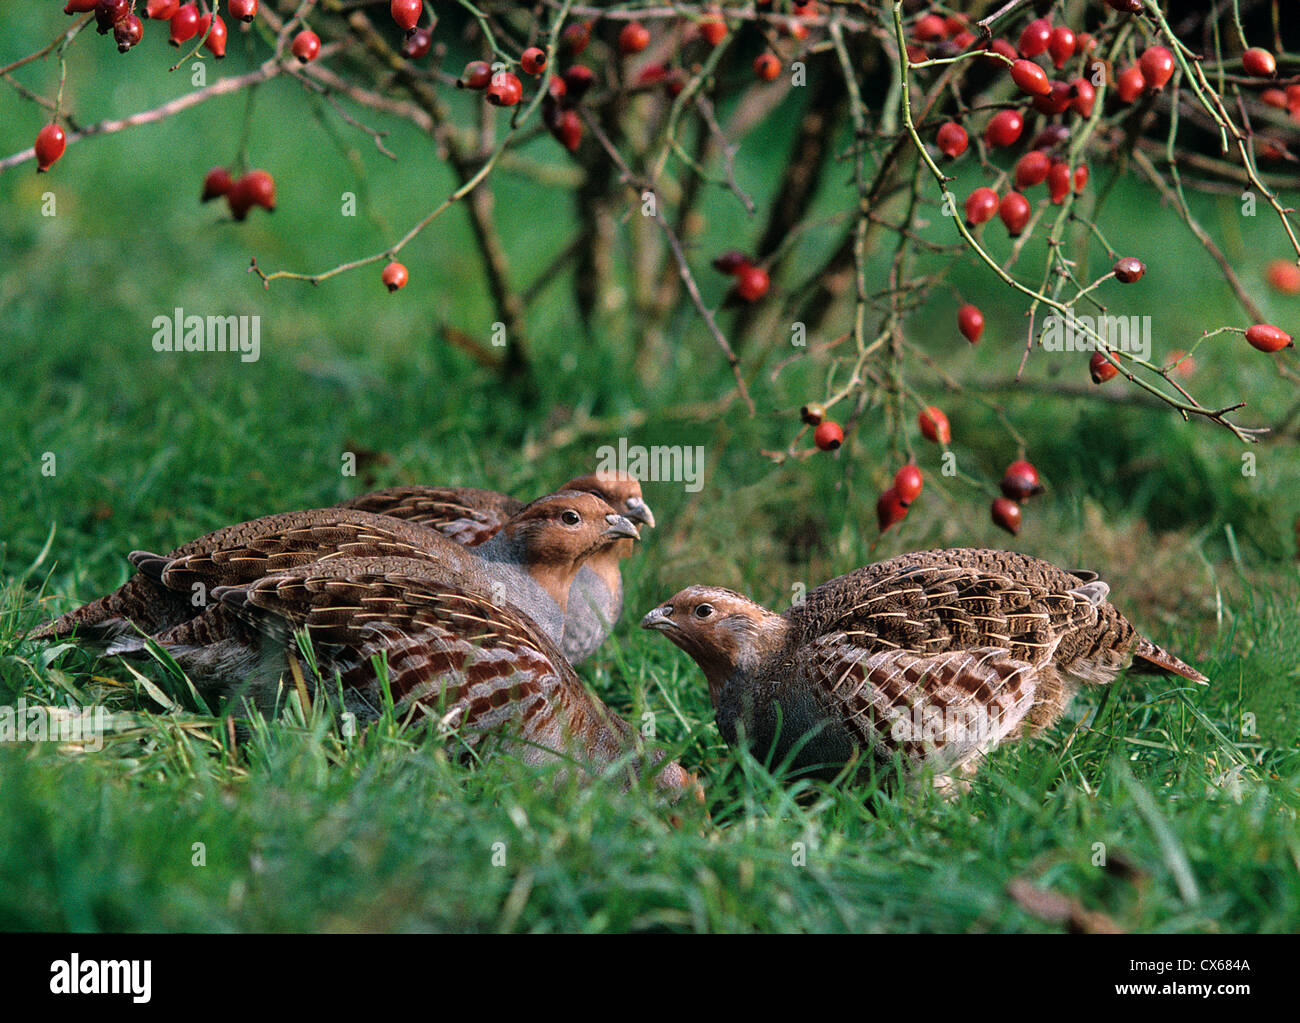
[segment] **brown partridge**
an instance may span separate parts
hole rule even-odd
[[[342,502],[339,506],[384,514],[433,528],[457,542],[471,546],[486,542],[509,518],[524,506],[519,500],[493,491],[470,488],[421,486],[415,485],[372,492]],[[622,614],[623,596],[620,561],[632,555],[635,543],[631,537],[593,555],[579,572],[569,603],[561,649],[574,664],[583,661],[605,641]],[[627,519],[653,528],[656,523],[636,478],[626,473],[602,472],[572,479],[560,488],[560,492],[585,492],[602,498]]]
[[[479,586],[520,608],[557,642],[562,633],[571,584],[583,562],[594,553],[637,534],[634,526],[593,494],[576,494],[543,498],[514,514],[490,541],[470,551],[431,529],[385,516],[355,510],[321,509],[275,515],[221,529],[191,542],[164,556],[136,550],[129,557],[138,573],[114,593],[68,613],[38,629],[30,638],[53,639],[76,633],[82,639],[121,654],[143,644],[135,629],[157,635],[201,614],[215,587],[245,584],[264,575],[329,557],[394,556],[436,561],[465,574],[477,574]]]
[[[664,762],[662,753],[644,761],[637,750],[636,733],[587,690],[554,644],[527,615],[481,588],[482,576],[473,565],[464,572],[441,561],[423,559],[338,556],[288,568],[237,586],[217,586],[210,609],[162,635],[159,640],[204,694],[237,706],[245,700],[263,713],[275,713],[300,677],[314,699],[316,683],[298,657],[296,634],[305,632],[328,691],[341,691],[343,708],[364,723],[379,716],[386,702],[381,670],[399,716],[431,719],[445,733],[456,733],[467,748],[481,750],[484,738],[495,735],[529,765],[570,758],[599,771],[620,763],[634,771],[654,771],[656,786],[678,793],[696,784],[676,762]]]
[[[911,766],[932,769],[941,788],[951,782],[948,771],[972,775],[985,754],[998,743],[1041,731],[1059,718],[1080,685],[1104,686],[1133,659],[1142,667],[1206,683],[1205,676],[1141,636],[1107,598],[1109,587],[1090,572],[1067,572],[1041,560],[1012,552],[978,549],[951,549],[905,554],[831,580],[779,615],[728,589],[690,586],[644,616],[641,627],[660,631],[695,660],[706,677],[722,736],[733,745],[742,731],[757,756],[774,753],[773,762],[829,776],[860,752],[887,764],[897,752]]]

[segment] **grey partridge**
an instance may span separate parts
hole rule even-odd
[[[562,636],[571,583],[584,561],[595,552],[637,535],[634,525],[593,494],[574,494],[541,499],[515,513],[489,542],[470,550],[425,527],[369,512],[331,508],[279,514],[228,527],[192,541],[164,556],[136,550],[129,557],[138,573],[115,592],[51,621],[31,634],[34,639],[58,639],[74,633],[89,643],[107,646],[111,653],[126,652],[142,645],[135,628],[155,636],[201,614],[214,588],[250,582],[267,574],[329,557],[396,556],[436,561],[462,573],[477,574],[478,586],[519,607],[556,641]]]
[[[788,757],[794,770],[834,774],[858,752],[886,764],[898,752],[906,765],[932,769],[939,787],[960,787],[994,745],[1040,731],[1057,721],[1080,686],[1105,686],[1134,658],[1140,666],[1206,683],[1199,672],[1143,637],[1107,599],[1109,587],[1092,572],[1067,572],[1037,558],[1000,550],[949,549],[901,555],[836,578],[808,592],[804,600],[779,615],[728,589],[691,585],[645,616],[641,627],[660,631],[695,660],[705,675],[723,739],[735,745],[741,732],[758,756],[772,752],[778,765]]]
[[[315,684],[297,658],[296,633],[306,633],[324,685],[342,696],[343,707],[363,723],[379,716],[389,694],[400,716],[430,719],[445,732],[455,732],[469,749],[478,749],[486,736],[496,735],[525,762],[533,765],[570,757],[599,771],[624,760],[633,771],[654,771],[656,786],[678,793],[695,786],[693,777],[660,754],[645,761],[637,751],[635,731],[586,690],[556,646],[529,617],[481,588],[482,575],[472,564],[466,572],[434,559],[339,556],[287,568],[240,585],[216,587],[210,609],[158,637],[204,695],[237,704],[245,700],[263,713],[274,713],[299,677],[315,696]]]
[[[484,543],[514,514],[524,506],[519,500],[487,489],[412,485],[371,492],[342,502],[339,507],[354,508],[391,516],[433,528],[457,542],[471,546]],[[586,659],[604,642],[622,615],[623,595],[620,562],[633,554],[634,541],[630,538],[595,553],[579,571],[569,603],[561,649],[575,665]],[[559,492],[579,492],[597,495],[632,522],[654,527],[655,520],[635,477],[625,473],[601,472],[569,480]]]

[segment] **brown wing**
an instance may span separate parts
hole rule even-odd
[[[134,551],[131,557],[142,573],[173,590],[193,595],[211,591],[220,586],[239,586],[271,573],[281,572],[320,560],[347,557],[397,557],[437,562],[464,574],[477,572],[472,555],[436,531],[379,515],[352,510],[322,509],[307,513],[291,513],[255,521],[256,529],[238,528],[227,535],[215,534],[202,548],[179,557],[159,557]]]
[[[217,590],[221,605],[266,634],[285,640],[293,630],[305,629],[322,659],[323,675],[338,673],[345,689],[362,695],[377,709],[383,697],[372,659],[385,658],[391,695],[397,706],[462,728],[471,741],[488,732],[509,733],[520,742],[522,759],[537,763],[567,752],[602,765],[616,760],[631,749],[632,731],[585,690],[572,668],[531,619],[510,605],[495,604],[472,586],[472,579],[422,562],[393,558],[343,558],[296,568],[242,587]]]
[[[356,509],[390,516],[431,528],[466,546],[474,546],[487,540],[499,530],[507,520],[524,506],[523,502],[495,491],[471,488],[410,485],[371,492],[340,503],[337,507]]]
[[[228,526],[188,542],[164,555],[135,550],[127,556],[138,573],[116,591],[45,624],[30,636],[35,639],[58,638],[75,632],[91,643],[111,643],[124,651],[138,641],[136,627],[151,635],[173,628],[200,613],[212,587],[250,580],[265,572],[345,551],[350,554],[402,553],[407,556],[428,556],[431,552],[447,558],[463,558],[463,551],[436,532],[364,512],[328,508],[282,513]]]
[[[1106,586],[1097,582],[1081,583],[1078,577],[1033,558],[1002,551],[956,550],[905,555],[856,571],[809,592],[804,605],[790,612],[810,640],[827,633],[842,633],[867,650],[903,650],[924,654],[981,648],[1004,649],[1013,660],[1037,666],[1052,662],[1066,672],[1098,670],[1096,681],[1118,669],[1137,642],[1131,626],[1105,598]]]
[[[885,760],[898,750],[910,761],[946,771],[988,751],[1004,739],[1017,735],[1036,698],[1036,668],[998,648],[978,648],[923,654],[900,650],[869,649],[845,634],[830,634],[811,644],[801,667],[816,684],[810,688],[824,700],[828,718],[843,722],[855,744]]]

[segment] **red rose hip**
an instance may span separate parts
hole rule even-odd
[[[1247,341],[1255,348],[1263,352],[1272,353],[1293,345],[1293,340],[1288,334],[1276,326],[1264,324],[1258,324],[1247,329],[1246,334]]]
[[[935,406],[927,406],[918,415],[918,425],[923,436],[932,442],[942,444],[948,444],[951,440],[951,432],[949,422],[945,414]]]
[[[999,206],[999,215],[1008,231],[1013,237],[1019,235],[1028,224],[1031,213],[1031,208],[1027,199],[1022,194],[1013,191],[1004,196]]]
[[[1093,382],[1099,385],[1115,377],[1119,371],[1114,361],[1105,352],[1097,351],[1092,354],[1089,365],[1090,373]]]
[[[876,506],[877,519],[879,531],[883,533],[906,517],[908,509],[906,504],[902,501],[895,487],[891,487],[882,493],[878,499]]]
[[[985,134],[986,141],[991,147],[1000,148],[1011,146],[1020,138],[1024,125],[1023,117],[1018,110],[1006,109],[999,112],[993,116],[986,127]]]
[[[381,276],[381,280],[390,293],[396,292],[407,284],[409,277],[407,269],[401,262],[393,261],[384,266]]]
[[[1054,28],[1049,41],[1048,51],[1056,68],[1060,69],[1075,52],[1077,43],[1075,34],[1069,27],[1062,25]]]
[[[1047,177],[1051,167],[1051,160],[1046,154],[1039,150],[1032,150],[1020,158],[1016,165],[1014,175],[1016,189],[1026,189],[1042,183]]]
[[[950,120],[941,126],[936,135],[936,143],[941,152],[950,158],[955,158],[964,153],[968,146],[968,134],[962,126]]]
[[[391,0],[390,7],[390,14],[396,24],[407,33],[416,27],[422,12],[422,0]]]
[[[1116,91],[1121,101],[1127,104],[1133,103],[1147,87],[1147,83],[1141,68],[1137,65],[1131,65],[1118,75],[1116,82]]]
[[[545,68],[547,61],[545,52],[537,47],[528,47],[520,56],[520,67],[528,74],[534,76],[540,75]]]
[[[197,34],[201,16],[195,3],[187,3],[179,7],[169,23],[169,44],[178,47],[192,38]]]
[[[466,65],[461,77],[457,81],[458,87],[479,90],[487,88],[493,77],[490,65],[481,61],[472,61]]]
[[[1013,535],[1017,535],[1021,525],[1022,514],[1019,504],[1005,497],[999,497],[992,502],[990,510],[991,518],[994,524]]]
[[[1114,264],[1113,271],[1117,280],[1126,284],[1134,283],[1141,279],[1145,272],[1146,267],[1141,261],[1134,257],[1123,257]]]
[[[756,57],[753,65],[754,73],[760,80],[770,82],[778,78],[781,72],[781,64],[778,57],[770,53],[764,53]]]
[[[401,48],[401,55],[410,60],[417,60],[427,56],[432,47],[433,36],[430,28],[418,27],[409,33]]]
[[[1268,267],[1266,275],[1269,285],[1275,290],[1283,294],[1290,295],[1300,294],[1300,267],[1294,262],[1282,259],[1271,261]]]
[[[219,197],[226,196],[230,191],[234,183],[233,179],[226,167],[213,167],[205,177],[201,197],[201,202],[207,202]]]
[[[509,107],[517,105],[522,98],[523,91],[520,79],[512,73],[503,71],[493,75],[490,83],[486,90],[485,97],[490,104],[501,107]]]
[[[320,52],[321,44],[319,37],[316,33],[310,30],[302,30],[293,40],[291,46],[291,52],[302,63],[307,63],[315,59]]]
[[[981,187],[974,190],[968,197],[965,204],[965,208],[967,223],[973,227],[991,220],[997,212],[999,204],[998,196],[991,188]]]
[[[45,172],[61,158],[66,148],[66,136],[63,130],[58,124],[50,123],[39,130],[34,146],[38,165],[38,172]]]
[[[216,59],[225,59],[228,36],[227,26],[222,18],[218,15],[205,15],[200,18],[197,35],[206,35],[203,47],[213,54]]]
[[[1045,96],[1051,93],[1051,85],[1047,75],[1042,68],[1030,60],[1020,59],[1013,64],[1010,71],[1012,79],[1021,91],[1032,96]]]
[[[893,488],[897,494],[898,498],[903,504],[907,505],[914,501],[921,494],[923,487],[923,475],[918,467],[913,464],[908,464],[899,469],[895,476]]]
[[[814,432],[814,443],[822,451],[832,451],[840,447],[843,441],[843,431],[841,426],[832,420],[825,420],[817,426]]]
[[[985,319],[980,309],[972,304],[965,304],[958,309],[958,322],[959,330],[966,339],[972,344],[977,343],[981,336],[985,325]]]
[[[1146,49],[1142,54],[1140,60],[1140,68],[1148,90],[1155,91],[1161,89],[1172,77],[1175,65],[1174,56],[1165,46],[1154,46]]]
[[[1017,460],[1008,466],[1000,483],[1000,489],[1007,498],[1014,501],[1021,501],[1042,492],[1039,475],[1032,463],[1024,460]]]
[[[738,295],[748,302],[756,302],[766,295],[770,286],[770,279],[767,271],[761,268],[747,265],[737,270],[735,287]]]
[[[1270,78],[1275,76],[1277,68],[1275,59],[1270,51],[1260,48],[1246,49],[1242,56],[1243,67],[1246,73],[1254,77],[1261,77]]]
[[[1030,58],[1040,55],[1048,50],[1052,34],[1051,22],[1044,18],[1037,18],[1028,23],[1019,38],[1018,49],[1021,55],[1026,58]]]
[[[618,45],[620,53],[627,55],[638,53],[646,49],[650,41],[650,34],[648,29],[638,21],[628,22],[621,30],[618,39]]]

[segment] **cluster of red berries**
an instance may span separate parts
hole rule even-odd
[[[1116,93],[1122,103],[1130,105],[1143,95],[1160,91],[1172,78],[1175,68],[1175,58],[1167,47],[1156,45],[1144,50],[1136,63],[1129,64],[1115,76],[1114,83]]]
[[[253,170],[235,180],[225,167],[214,167],[206,174],[201,195],[202,203],[224,196],[232,217],[237,221],[243,221],[254,206],[259,206],[270,212],[276,208],[276,189],[274,179],[266,170]]]
[[[905,518],[912,503],[920,494],[923,488],[923,474],[915,464],[910,463],[900,468],[895,475],[893,485],[882,492],[877,501],[876,508],[877,521],[880,532],[884,532]]]
[[[143,21],[134,13],[132,0],[68,0],[64,8],[66,15],[94,12],[97,31],[100,35],[112,34],[120,52],[125,53],[139,43],[143,36]]]
[[[990,513],[993,522],[1013,535],[1018,533],[1022,519],[1021,505],[1025,500],[1042,492],[1039,474],[1033,464],[1022,459],[1009,464],[1000,483],[1002,495],[991,502]]]
[[[515,106],[522,100],[523,88],[521,80],[512,72],[502,69],[494,73],[491,66],[485,61],[475,60],[466,65],[461,77],[456,86],[484,92],[486,100],[494,106],[505,107]]]
[[[556,140],[572,154],[578,150],[584,134],[584,127],[576,106],[594,82],[594,73],[585,65],[573,64],[560,76],[554,76],[548,81],[547,92],[542,101],[542,116],[543,122]]]
[[[876,508],[877,521],[880,532],[884,532],[904,519],[913,503],[922,492],[924,477],[918,466],[910,462],[896,472],[892,486],[883,491],[877,499]],[[951,432],[947,418],[937,407],[930,406],[923,409],[918,416],[918,424],[923,435],[930,441],[947,445],[951,439]]]
[[[229,30],[220,15],[202,14],[195,3],[186,3],[176,8],[175,12],[169,19],[169,42],[172,46],[179,47],[195,37],[204,38],[203,46],[217,59],[225,58]],[[256,14],[256,3],[251,8]],[[252,20],[251,15],[243,20]]]
[[[1284,88],[1272,87],[1264,89],[1260,94],[1260,100],[1267,105],[1274,108],[1287,111],[1294,122],[1300,123],[1300,84],[1290,84]],[[1260,156],[1269,159],[1278,159],[1282,154],[1282,148],[1275,140],[1263,139],[1258,149]]]
[[[757,302],[767,294],[770,288],[770,277],[766,270],[753,264],[744,254],[732,249],[716,258],[712,265],[720,272],[731,275],[735,278],[734,293],[746,302]]]

